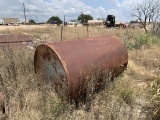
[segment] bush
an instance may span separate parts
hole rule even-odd
[[[29,24],[36,24],[36,22],[32,19],[30,19],[29,22]]]
[[[136,49],[141,49],[143,45],[144,46],[148,46],[147,47],[154,45],[160,45],[160,38],[159,40],[158,36],[151,34],[139,34],[141,35],[137,35],[134,39],[136,40],[134,42],[126,41],[124,42],[126,43],[124,43],[129,50]]]
[[[128,42],[123,43],[125,44],[125,45],[129,50],[136,49],[138,48],[136,44],[134,43]]]
[[[135,38],[135,41],[136,45],[142,46],[143,45],[148,44],[148,37],[145,33],[145,35],[140,35]]]
[[[133,91],[129,88],[125,88],[120,91],[120,96],[118,97],[122,98],[122,99],[126,104],[131,105],[132,101],[132,97]]]

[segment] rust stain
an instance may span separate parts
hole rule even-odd
[[[29,35],[21,34],[8,34],[4,35],[0,35],[0,43],[12,43],[25,42],[32,42],[33,41],[33,37]]]
[[[38,46],[35,52],[34,60],[34,64],[35,70],[39,71],[39,73],[44,72],[47,76],[53,72],[55,72],[53,77],[56,82],[56,77],[57,79],[62,82],[58,82],[58,84],[62,84],[66,82],[67,82],[65,92],[66,92],[68,96],[68,99],[75,99],[79,97],[80,97],[80,95],[84,93],[85,89],[86,88],[80,89],[85,86],[86,79],[88,76],[95,75],[99,74],[95,83],[98,87],[99,87],[101,83],[100,77],[101,79],[104,75],[104,71],[107,70],[110,72],[113,78],[117,76],[123,72],[127,67],[128,61],[128,53],[126,48],[121,41],[121,40],[112,36],[102,36],[104,37],[86,38],[77,40],[69,41],[57,42],[53,43],[45,44]],[[49,61],[52,62],[54,61],[57,65],[52,65],[52,69],[50,66],[45,63]],[[43,70],[43,65],[45,64],[47,69]],[[51,54],[48,54],[48,49],[50,50]],[[61,85],[62,87],[61,89],[63,90],[63,85]],[[42,56],[39,54],[43,53],[43,55]],[[61,79],[65,79],[67,81],[65,81]],[[41,57],[45,59],[42,60]],[[56,89],[58,89],[57,86]],[[56,83],[55,86],[57,85]]]
[[[50,52],[46,52],[42,54],[44,55],[43,56],[44,60],[46,60],[50,61],[51,60],[51,56]]]
[[[17,47],[18,46],[33,46],[34,44],[34,38],[32,36],[23,34],[7,34],[5,35],[0,35],[0,45],[3,46],[8,46],[8,45]]]

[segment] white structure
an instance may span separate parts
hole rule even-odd
[[[77,26],[77,22],[68,22],[67,25],[67,27],[76,27]]]
[[[4,24],[4,20],[2,19],[0,19],[0,25],[3,25]]]
[[[88,20],[88,24],[91,25],[103,25],[103,20]]]

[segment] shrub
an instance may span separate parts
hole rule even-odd
[[[151,34],[141,34],[137,35],[134,39],[135,41],[134,42],[126,41],[124,42],[126,43],[124,43],[129,50],[136,49],[140,49],[144,46],[148,46],[147,47],[154,45],[160,45],[160,38],[159,40],[158,36]]]
[[[142,35],[136,36],[135,41],[136,45],[142,46],[143,45],[148,44],[148,37],[145,33],[145,35]]]
[[[122,98],[122,99],[126,104],[131,105],[132,101],[132,97],[133,91],[129,88],[125,88],[120,91],[120,96],[118,97]]]
[[[36,22],[32,19],[30,19],[29,22],[31,24],[35,24]]]

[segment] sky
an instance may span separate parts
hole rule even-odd
[[[16,17],[20,19],[20,20],[24,20],[24,11],[23,2],[25,5],[27,20],[32,19],[36,21],[37,22],[46,22],[49,18],[53,16],[57,16],[63,21],[65,15],[66,22],[67,21],[74,20],[78,18],[82,11],[84,14],[88,14],[92,16],[94,18],[92,19],[102,18],[106,18],[108,14],[111,14],[116,16],[116,21],[119,21],[128,22],[133,19],[131,16],[131,10],[132,6],[135,1],[136,0],[0,0],[0,18]]]

